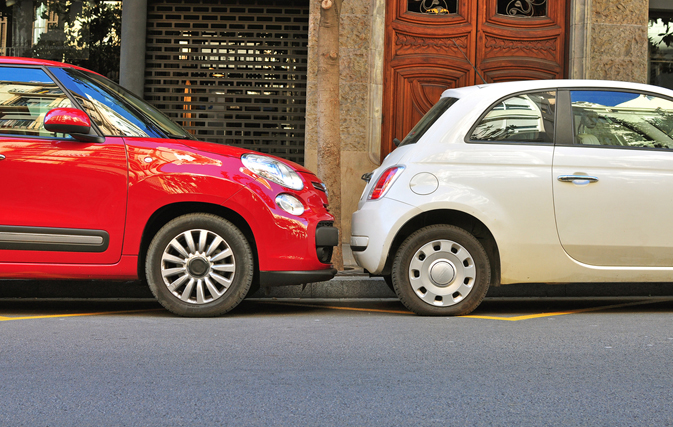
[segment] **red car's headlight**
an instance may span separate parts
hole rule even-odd
[[[285,187],[298,191],[304,189],[304,184],[298,173],[294,171],[291,167],[280,161],[263,155],[253,154],[244,154],[241,158],[243,165],[252,172],[262,177]]]

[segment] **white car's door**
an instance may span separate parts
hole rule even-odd
[[[599,266],[673,266],[673,102],[648,94],[602,90],[570,91],[572,134],[568,133],[566,145],[560,144],[555,147],[553,163],[553,189],[557,228],[561,244],[570,257],[582,263]]]

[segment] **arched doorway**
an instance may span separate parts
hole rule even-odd
[[[386,7],[386,40],[384,66],[383,119],[381,153],[382,158],[394,149],[392,138],[402,139],[438,99],[443,91],[449,88],[481,84],[481,80],[469,62],[474,64],[487,83],[527,79],[548,79],[563,78],[566,74],[566,28],[567,0],[388,0]]]

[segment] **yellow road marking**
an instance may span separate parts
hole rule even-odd
[[[635,302],[618,304],[580,309],[555,312],[538,313],[534,314],[508,317],[504,316],[468,315],[457,317],[493,320],[508,321],[517,321],[548,317],[552,317],[587,312],[591,312],[633,306],[652,304],[663,302],[672,301],[673,298],[662,298],[654,300],[643,300]],[[405,310],[391,310],[368,308],[347,307],[312,304],[296,303],[276,301],[256,301],[265,304],[304,307],[319,308],[335,310],[370,312],[397,314],[405,314],[409,315],[413,313]],[[0,321],[58,318],[92,316],[101,315],[134,313],[156,311],[164,311],[160,308],[157,309],[113,311],[86,313],[64,314],[29,316],[14,317],[0,316]]]
[[[631,306],[651,304],[669,301],[673,300],[669,298],[652,300],[643,300],[635,302],[618,304],[580,309],[555,312],[538,313],[534,314],[508,317],[504,316],[495,316],[473,315],[458,316],[456,317],[506,321],[517,321],[574,314],[588,312],[598,311]],[[399,314],[413,314],[409,311],[376,309],[348,307],[333,306],[313,304],[296,303],[276,301],[259,301],[257,302],[268,304],[329,309],[336,310],[372,312]]]
[[[376,312],[398,314],[414,314],[410,311],[392,310],[373,309],[363,308],[347,307],[331,306],[314,304],[292,303],[288,302],[272,301],[257,301],[265,304],[278,305],[282,305],[304,307],[319,308],[323,308],[337,310],[355,311],[372,312]]]
[[[145,310],[136,310],[114,311],[101,312],[87,313],[63,314],[49,315],[27,316],[17,317],[12,317],[0,316],[0,321],[21,320],[39,319],[56,318],[74,317],[89,316],[101,315],[114,314],[121,314],[143,312],[164,310],[162,309],[147,309]]]
[[[494,316],[468,315],[462,316],[459,317],[485,319],[492,320],[515,321],[526,320],[531,319],[558,316],[572,314],[605,310],[624,307],[642,305],[651,304],[668,301],[672,299],[659,299],[655,300],[645,300],[636,302],[617,304],[605,306],[594,307],[582,309],[554,312],[541,313],[528,315],[510,317]]]

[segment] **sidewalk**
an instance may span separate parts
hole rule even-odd
[[[295,286],[271,288],[266,291],[262,289],[253,296],[260,298],[268,297],[275,298],[396,298],[395,293],[389,289],[384,280],[378,277],[370,277],[357,265],[350,249],[350,245],[343,244],[342,248],[345,271],[338,273],[331,281],[314,283],[303,286]]]
[[[368,298],[396,298],[395,294],[390,290],[382,278],[370,277],[361,268],[356,265],[348,245],[343,246],[345,270],[328,282],[321,282],[300,286],[277,287],[266,290],[261,289],[252,296],[256,298],[347,299]],[[148,288],[138,281],[132,282],[76,281],[70,280],[43,281],[25,280],[0,280],[0,298],[154,298]],[[673,283],[618,283],[614,284],[590,283],[583,284],[548,285],[544,284],[521,284],[493,287],[489,291],[486,297],[596,297],[619,296],[673,296]]]
[[[394,292],[390,290],[384,280],[379,277],[370,277],[355,262],[349,245],[343,245],[343,251],[345,271],[340,273],[333,279],[329,281],[310,284],[303,287],[297,286],[272,288],[265,292],[261,289],[254,297],[292,298],[396,298]],[[673,283],[586,283],[584,284],[518,284],[494,287],[489,290],[487,297],[591,297],[614,296],[673,296]]]

